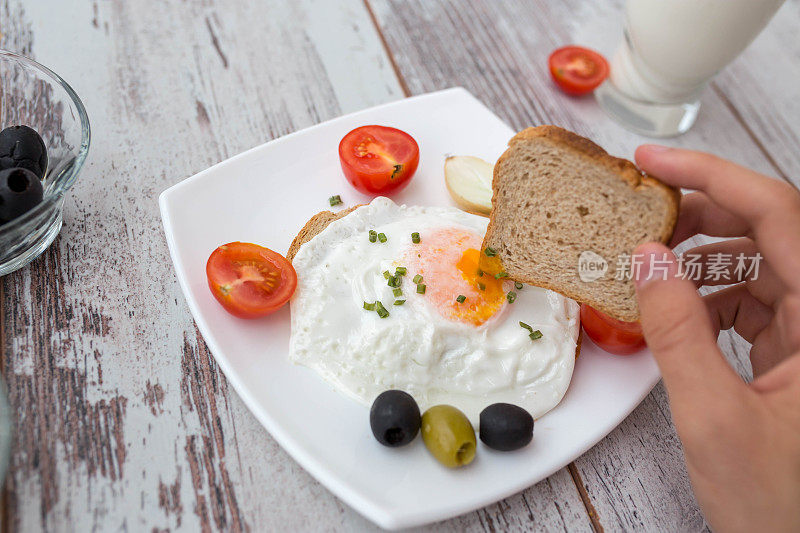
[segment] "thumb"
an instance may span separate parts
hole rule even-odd
[[[717,346],[714,331],[704,303],[692,282],[681,277],[679,265],[673,252],[660,243],[646,243],[636,248],[633,257],[632,266],[640,312],[642,326],[646,341],[658,364],[672,402],[692,407],[704,392],[719,392],[721,387],[732,387],[741,386],[741,380],[725,360]]]

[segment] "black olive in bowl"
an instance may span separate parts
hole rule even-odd
[[[0,171],[0,223],[8,222],[27,212],[41,202],[43,198],[43,189],[42,184],[38,177],[32,171],[22,168],[12,168]]]
[[[519,449],[530,443],[533,435],[534,421],[531,415],[524,409],[515,405],[504,403],[496,403],[487,407],[480,413],[479,428],[479,435],[482,442],[490,448],[501,451],[511,451]]]
[[[382,444],[389,447],[400,447],[413,441],[419,431],[421,423],[421,417],[419,407],[413,398],[408,393],[398,390],[389,390],[380,394],[375,400],[370,411],[370,425],[374,436]]]
[[[46,146],[43,140],[35,130],[25,125],[8,126],[0,132],[0,170],[15,168],[23,168],[32,172],[41,180],[44,176],[47,166],[48,159]]]

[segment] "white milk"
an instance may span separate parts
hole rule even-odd
[[[627,16],[626,32],[627,44],[620,47],[612,61],[611,79],[615,86],[630,97],[660,103],[683,102],[696,99],[707,81],[739,55],[764,27],[782,4],[784,0],[627,0],[626,10]]]

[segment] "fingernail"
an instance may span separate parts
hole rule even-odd
[[[640,288],[654,281],[663,281],[677,276],[679,270],[677,262],[673,253],[660,244],[651,243],[642,245],[636,249],[632,257],[632,263],[631,267],[636,287]]]
[[[672,150],[672,147],[662,145],[654,144],[647,144],[642,146],[642,148],[655,153],[659,153],[668,151]]]

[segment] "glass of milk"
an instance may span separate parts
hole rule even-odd
[[[700,106],[700,94],[716,73],[736,58],[755,38],[785,0],[627,0],[624,41],[612,59],[609,79],[595,93],[599,103],[609,115],[626,127],[638,133],[655,137],[675,136],[686,132],[695,122]]]

